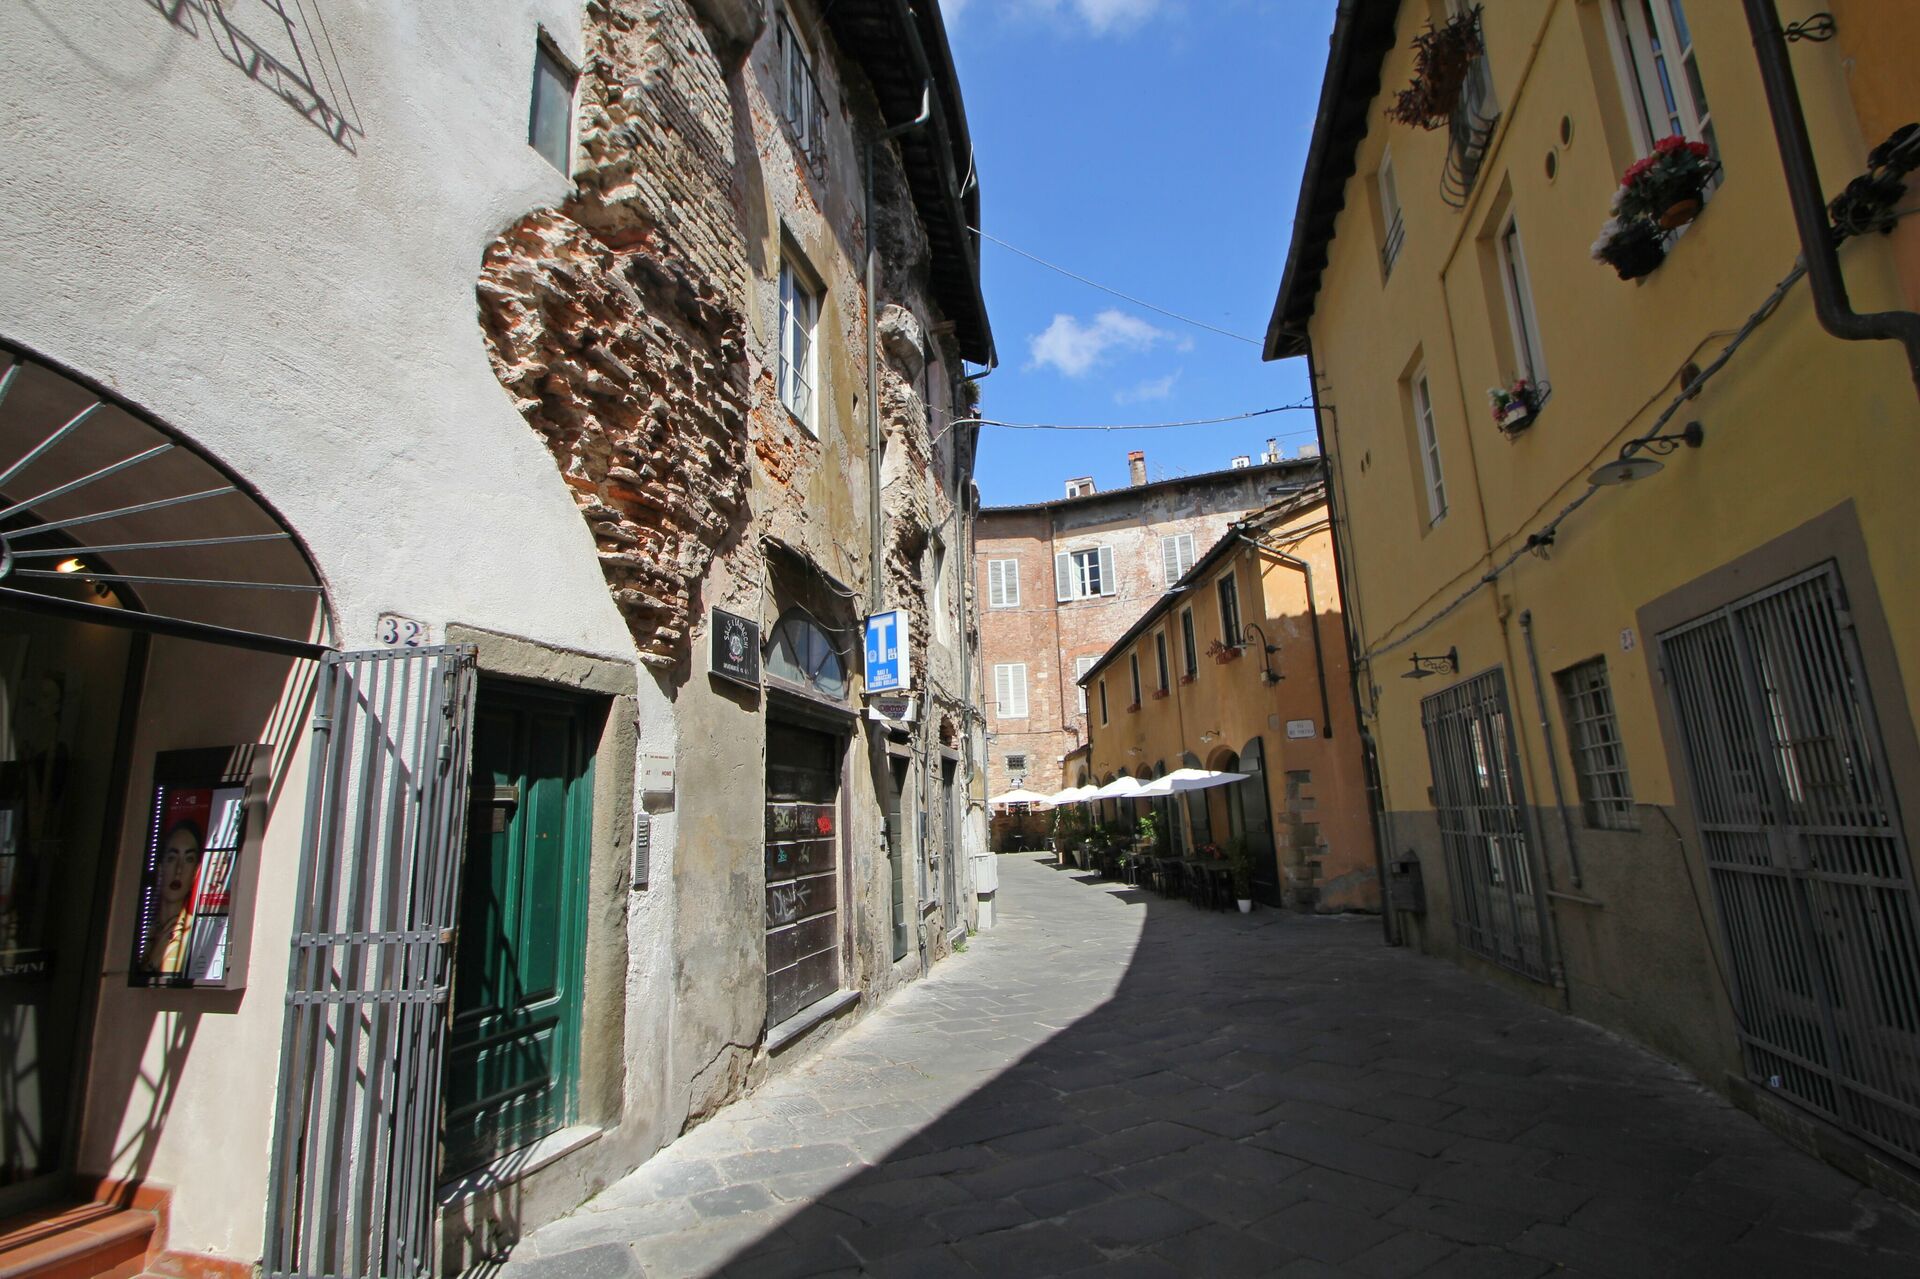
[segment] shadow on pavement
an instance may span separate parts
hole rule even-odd
[[[1208,912],[1119,886],[1069,884],[1032,866],[1020,875],[1025,910],[1058,909],[1069,922],[1005,990],[1007,1009],[1020,1007],[1020,985],[1070,979],[1080,908],[1059,895],[1095,897],[1103,918],[1119,907],[1145,914],[1137,944],[1112,997],[1061,1029],[858,1175],[831,1187],[724,1263],[727,1276],[873,1275],[1404,1276],[1528,1277],[1553,1274],[1818,1277],[1920,1275],[1920,1226],[1880,1196],[1792,1149],[1676,1069],[1582,1022],[1535,1007],[1441,962],[1382,947],[1376,921]],[[932,1035],[950,1020],[955,1054],[984,1053],[992,1039],[991,989],[917,1020]]]

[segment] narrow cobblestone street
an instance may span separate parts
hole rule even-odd
[[[1376,920],[1206,913],[1018,855],[1001,858],[1003,923],[824,1050],[688,1135],[576,1213],[523,1239],[503,1271],[509,1279],[636,1275],[1039,1275],[1514,1276],[1912,1276],[1920,1272],[1920,1224],[1888,1201],[1790,1147],[1673,1068],[1576,1020],[1537,1009],[1444,963],[1381,946]]]

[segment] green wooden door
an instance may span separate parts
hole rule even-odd
[[[584,906],[592,764],[585,747],[584,708],[578,700],[484,682],[477,703],[468,843],[461,885],[452,1020],[446,1062],[443,1175],[464,1171],[555,1131],[572,1120],[576,1103]]]

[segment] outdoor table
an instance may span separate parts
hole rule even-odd
[[[1194,904],[1212,909],[1224,909],[1230,898],[1229,867],[1220,859],[1186,858],[1184,864],[1192,888],[1189,895]]]

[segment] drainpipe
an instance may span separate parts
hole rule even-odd
[[[1550,779],[1568,853],[1571,884],[1576,890],[1583,887],[1582,868],[1574,827],[1566,801],[1557,755],[1557,751],[1542,680],[1533,630],[1531,610],[1522,610],[1519,618],[1548,762]]]
[[[1774,0],[1743,0],[1786,176],[1788,192],[1808,270],[1808,279],[1817,317],[1829,334],[1848,341],[1891,340],[1902,342],[1916,387],[1920,393],[1920,314],[1900,310],[1863,314],[1852,309],[1821,187],[1800,98]]]
[[[867,144],[865,159],[865,211],[867,242],[865,276],[867,353],[869,507],[870,529],[870,612],[879,612],[883,604],[882,562],[884,556],[881,491],[880,424],[878,408],[877,263],[875,212],[875,171],[877,150],[895,137],[925,125],[932,117],[932,85],[930,81],[923,89],[921,109],[914,119],[884,129]]]
[[[1332,466],[1325,422],[1328,409],[1321,401],[1317,367],[1310,339],[1306,344],[1310,396],[1313,405],[1316,441],[1327,486],[1326,492],[1336,581],[1342,593],[1341,623],[1349,661],[1349,692],[1361,743],[1378,880],[1380,887],[1384,944],[1391,946],[1403,945],[1393,902],[1391,879],[1387,862],[1388,824],[1377,744],[1367,725],[1360,694],[1360,680],[1364,677],[1371,681],[1370,665],[1360,659],[1364,652],[1354,619],[1358,596],[1347,574],[1348,548],[1343,546],[1342,514],[1336,498],[1341,489]]]

